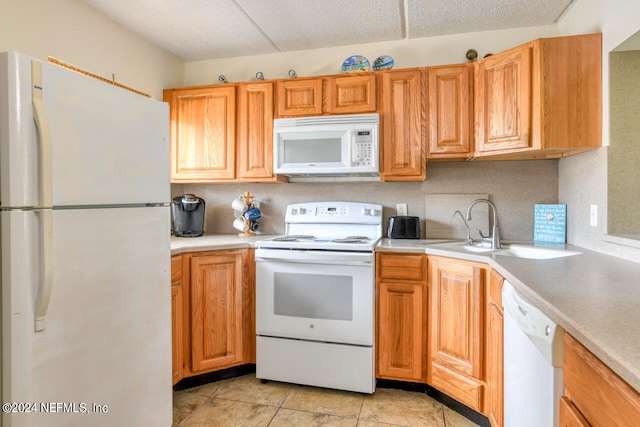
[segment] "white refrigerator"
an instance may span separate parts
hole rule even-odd
[[[168,105],[41,61],[14,52],[0,53],[0,206],[2,377],[2,425],[6,427],[37,426],[170,426],[172,422],[170,248],[169,122]]]

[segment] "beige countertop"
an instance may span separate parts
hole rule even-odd
[[[565,249],[582,252],[581,254],[567,257],[541,260],[525,259],[495,254],[468,252],[463,249],[445,248],[434,245],[446,240],[425,240],[383,239],[376,248],[376,252],[402,252],[423,253],[486,263],[497,270],[526,297],[577,339],[634,388],[640,392],[640,264],[571,245],[560,245]],[[188,252],[210,250],[254,247],[256,241],[273,236],[239,237],[235,235],[216,235],[193,238],[171,238],[171,251],[173,255]]]
[[[198,237],[171,237],[171,255],[175,255],[188,252],[229,249],[246,248],[254,247],[257,241],[266,239],[274,236],[269,235],[243,236],[239,236],[236,234],[224,234],[222,235],[206,235]]]

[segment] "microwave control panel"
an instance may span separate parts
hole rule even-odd
[[[353,146],[353,166],[371,166],[373,163],[374,146],[372,134],[371,130],[355,130],[355,142]]]

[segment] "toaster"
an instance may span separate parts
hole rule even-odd
[[[419,217],[413,216],[390,216],[388,222],[387,237],[391,239],[420,239],[420,221]]]

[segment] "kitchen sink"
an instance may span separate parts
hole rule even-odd
[[[546,246],[541,246],[530,244],[503,244],[501,249],[492,249],[489,242],[481,242],[468,245],[465,242],[457,241],[432,244],[436,247],[448,248],[456,250],[463,250],[468,252],[483,253],[522,258],[531,259],[551,259],[577,255],[581,252],[564,249],[562,245]]]

